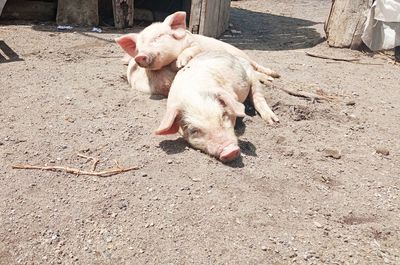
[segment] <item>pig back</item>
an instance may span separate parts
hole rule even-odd
[[[251,86],[251,82],[247,73],[245,64],[245,60],[240,60],[226,52],[220,51],[209,51],[201,53],[192,59],[184,68],[180,70],[175,78],[174,83],[181,87],[182,86],[186,87],[185,91],[189,85],[190,90],[199,90],[212,93],[219,92],[216,90],[222,89],[236,96],[241,103],[246,99]]]

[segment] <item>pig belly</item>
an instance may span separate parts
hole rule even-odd
[[[148,70],[144,68],[138,66],[134,60],[131,60],[128,65],[127,76],[128,82],[132,88],[145,93],[155,95],[161,95],[168,96],[169,91],[173,80],[176,74],[176,70],[168,66],[156,71]]]

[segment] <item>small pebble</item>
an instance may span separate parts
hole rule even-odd
[[[322,228],[324,226],[322,224],[316,221],[314,221],[314,225],[318,228]]]
[[[267,251],[268,248],[264,245],[262,247],[261,245],[261,250],[266,251]]]
[[[147,173],[143,172],[142,174],[141,172],[141,177],[147,177],[149,175]]]
[[[350,106],[354,106],[356,104],[355,101],[351,100],[345,103],[347,104],[345,105]]]
[[[168,165],[169,164],[172,164],[174,162],[171,160],[167,160]]]
[[[341,155],[339,151],[335,149],[324,149],[324,156],[327,157],[331,157],[335,159],[340,159],[341,157]]]
[[[383,147],[380,147],[376,148],[376,153],[386,156],[388,156],[390,153],[388,149]]]

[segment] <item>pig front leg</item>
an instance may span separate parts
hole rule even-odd
[[[253,82],[250,94],[253,103],[255,108],[262,118],[262,119],[266,121],[270,124],[274,124],[274,122],[279,122],[279,120],[275,113],[274,113],[268,105],[263,94],[263,91],[260,83],[259,83],[257,79],[256,82]]]
[[[198,54],[202,52],[202,50],[199,45],[194,45],[190,47],[185,49],[178,57],[176,61],[176,65],[178,68],[182,68],[183,67],[194,57]]]

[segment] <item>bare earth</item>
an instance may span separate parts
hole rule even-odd
[[[267,100],[280,118],[280,124],[273,126],[266,125],[258,115],[246,117],[238,130],[243,155],[241,160],[225,165],[206,155],[187,147],[180,137],[157,137],[153,133],[165,110],[166,99],[150,99],[148,95],[130,89],[124,79],[125,67],[120,60],[122,53],[112,39],[123,33],[110,30],[98,34],[78,29],[66,32],[57,32],[54,25],[44,26],[34,25],[0,26],[0,38],[23,59],[0,64],[0,264],[386,264],[400,264],[400,68],[381,55],[372,56],[354,51],[329,48],[323,40],[323,23],[328,14],[331,0],[290,1],[266,0],[233,2],[231,18],[234,34],[226,34],[223,39],[243,49],[257,61],[278,71],[283,75],[276,83],[289,88],[323,93],[336,98],[331,102],[312,102],[289,95],[276,88],[266,88]],[[99,158],[98,170],[115,167],[115,160],[123,167],[138,166],[142,169],[104,178],[54,172],[11,169],[14,164],[59,165],[90,169],[92,163],[76,156],[77,152]],[[360,59],[360,63],[338,62],[306,56],[305,51],[329,56]]]

